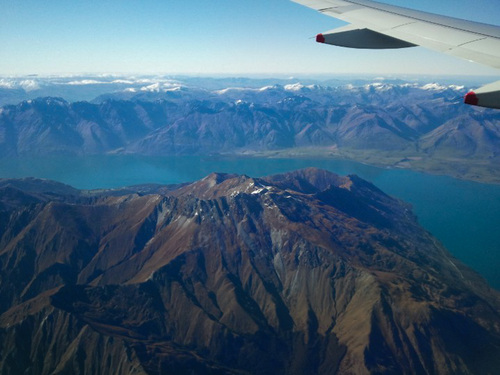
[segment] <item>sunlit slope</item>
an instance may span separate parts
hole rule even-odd
[[[312,169],[260,179],[237,175],[213,174],[200,181],[173,189],[151,187],[150,193],[82,192],[57,184],[53,195],[51,182],[2,181],[1,189],[0,290],[3,298],[0,307],[0,367],[5,374],[35,368],[42,374],[57,372],[151,374],[192,370],[201,373],[298,373],[468,373],[479,374],[494,373],[500,364],[500,297],[481,278],[447,253],[428,232],[419,226],[409,207],[356,176],[342,177],[321,170]]]

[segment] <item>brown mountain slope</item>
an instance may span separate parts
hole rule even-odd
[[[325,171],[312,169],[260,179],[234,175],[213,174],[198,182],[159,194],[77,194],[63,190],[55,197],[33,188],[23,191],[22,184],[0,184],[0,238],[0,373],[66,374],[206,374],[298,374],[309,373],[332,374],[404,373],[452,374],[456,373],[493,374],[500,366],[500,296],[479,277],[452,257],[416,221],[409,207],[355,176],[340,177]]]

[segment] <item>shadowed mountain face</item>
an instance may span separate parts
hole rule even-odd
[[[369,183],[355,176],[342,177],[320,170],[310,169],[259,179],[236,175],[214,174],[192,184],[173,188],[151,187],[148,193],[82,192],[60,184],[34,180],[0,180],[0,372],[44,374],[282,374],[455,373],[492,374],[500,367],[500,296],[475,273],[450,256],[416,221],[409,206],[388,196]]]
[[[300,85],[268,86],[260,89],[246,88],[232,88],[215,91],[193,88],[162,92],[126,92],[104,95],[93,102],[70,102],[57,98],[39,98],[0,108],[0,157],[50,155],[82,155],[122,152],[146,155],[172,155],[251,152],[313,147],[322,148],[335,147],[352,150],[377,150],[444,157],[495,158],[499,155],[500,145],[499,120],[494,111],[473,110],[455,103],[464,88],[423,86],[408,84],[401,85],[376,83],[359,87],[344,86],[339,88]]]
[[[373,165],[406,168],[485,182],[500,183],[500,123],[498,111],[473,108],[459,104],[464,87],[409,83],[379,83],[358,86],[348,85],[336,87],[295,84],[240,88],[235,87],[216,90],[192,87],[161,88],[156,85],[102,95],[91,102],[68,102],[61,98],[43,97],[0,107],[0,158],[31,158],[40,156],[129,154],[152,156],[208,155],[309,156],[336,157],[354,160]]]

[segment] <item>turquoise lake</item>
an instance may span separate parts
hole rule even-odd
[[[429,175],[406,170],[384,169],[368,166],[356,162],[327,159],[283,159],[184,157],[103,156],[90,157],[52,157],[48,158],[0,160],[0,178],[34,177],[52,179],[83,189],[109,188],[148,183],[170,184],[197,180],[213,172],[237,173],[257,177],[309,167],[323,168],[342,175],[355,174],[371,182],[387,193],[412,204],[420,223],[443,243],[452,254],[484,276],[494,288],[500,289],[500,228],[500,186],[457,180],[449,177]]]

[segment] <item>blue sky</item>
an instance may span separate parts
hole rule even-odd
[[[310,38],[320,32],[340,27],[343,23],[287,0],[99,0],[0,0],[0,75],[113,73],[172,74],[267,75],[367,73],[374,74],[474,74],[495,75],[499,71],[418,48],[393,51],[360,51],[317,44]],[[493,24],[497,23],[500,12],[500,2],[492,0],[452,0],[410,2],[406,0],[386,0],[387,3]]]

